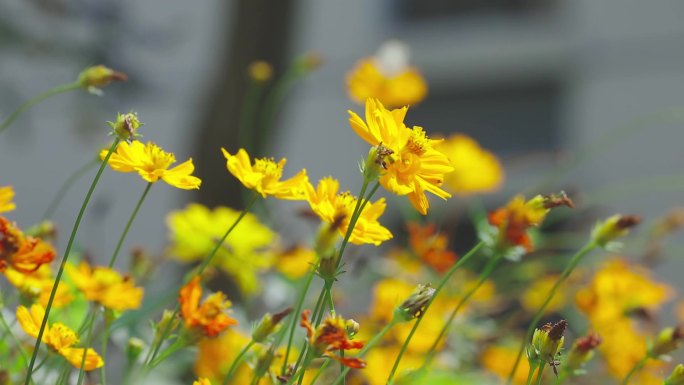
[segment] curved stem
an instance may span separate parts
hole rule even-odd
[[[584,246],[573,256],[564,270],[549,292],[544,302],[535,314],[532,321],[528,327],[525,337],[522,341],[513,367],[508,377],[506,384],[510,385],[519,365],[526,345],[532,336],[535,329],[542,317],[546,308],[552,300],[560,286],[570,275],[585,256],[598,246],[592,241],[591,241]]]
[[[56,275],[55,282],[52,288],[46,309],[36,341],[24,384],[28,385],[31,379],[33,369],[46,327],[49,314],[56,295],[57,289],[59,285],[79,227],[88,204],[99,180],[109,159],[121,140],[117,137],[109,149],[107,154],[102,162],[94,179],[89,189],[83,202],[72,229],[60,266]]]
[[[621,385],[628,385],[631,378],[634,374],[640,370],[641,370],[648,360],[650,358],[648,354],[636,363],[628,373],[625,378],[621,381]]]
[[[81,88],[81,84],[77,82],[58,86],[47,91],[27,101],[18,108],[6,119],[0,124],[0,134],[5,130],[20,116],[27,110],[34,105],[52,96]]]
[[[227,385],[229,380],[231,379],[234,372],[237,368],[242,360],[243,356],[248,352],[255,343],[256,342],[252,339],[238,354],[231,365],[231,366],[226,374],[222,383],[223,385]],[[256,371],[255,374],[256,377]]]
[[[112,268],[114,264],[122,246],[133,223],[143,202],[148,194],[149,191],[153,184],[154,183],[148,183],[146,186],[144,191],[137,203],[125,227],[123,232],[120,237],[113,253],[108,264],[108,268]]]
[[[426,305],[421,315],[417,320],[403,344],[395,361],[388,377],[387,384],[391,384],[400,362],[409,344],[421,322],[425,313],[426,313],[433,302],[446,283],[457,270],[471,258],[481,249],[484,247],[484,242],[480,241],[455,264],[444,275],[435,289],[434,295]]]
[[[45,220],[52,218],[55,212],[61,203],[67,192],[72,185],[92,168],[100,162],[99,159],[95,158],[90,161],[82,166],[66,179],[60,187],[58,191],[46,210],[42,217]]]

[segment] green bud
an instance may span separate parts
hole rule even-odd
[[[428,284],[427,285],[419,284],[407,299],[394,310],[394,318],[402,322],[407,322],[413,319],[421,316],[424,308],[434,295],[435,289]]]
[[[257,342],[261,343],[269,336],[275,332],[278,327],[279,323],[288,315],[292,312],[292,308],[288,307],[282,311],[273,315],[266,313],[259,322],[255,328],[252,333],[252,339]]]
[[[137,114],[133,112],[128,113],[124,114],[117,113],[117,117],[116,122],[107,122],[113,131],[113,135],[118,137],[119,139],[129,141],[136,138],[142,136],[137,133],[138,128],[143,124],[139,120]]]

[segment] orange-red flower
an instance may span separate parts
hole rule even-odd
[[[309,319],[310,311],[306,310],[301,315],[300,326],[306,329],[308,341],[314,353],[318,356],[324,355],[338,361],[344,365],[353,368],[364,368],[367,364],[362,359],[351,357],[340,357],[334,352],[356,349],[360,349],[364,346],[363,342],[350,340],[347,330],[347,321],[339,316],[333,317],[329,317],[318,327],[314,328]]]
[[[9,221],[4,217],[0,217],[0,272],[5,270],[9,266],[20,272],[27,273],[35,271],[43,264],[51,262],[55,256],[55,251],[49,244],[37,238],[27,236],[13,223]]]
[[[444,234],[436,233],[434,223],[423,225],[415,223],[408,223],[409,240],[409,244],[412,250],[420,259],[440,273],[445,271],[455,263],[457,256],[453,251],[448,250],[448,237]]]
[[[202,295],[202,290],[199,277],[194,277],[188,284],[181,288],[179,301],[181,306],[181,313],[187,328],[199,330],[208,337],[215,337],[223,331],[229,326],[238,324],[236,320],[228,316],[225,312],[231,305],[230,301],[226,300],[225,294],[221,292],[216,292],[207,297],[204,302],[200,304],[200,300]]]

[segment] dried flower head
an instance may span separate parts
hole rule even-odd
[[[257,342],[263,342],[265,339],[276,331],[280,322],[288,315],[292,312],[292,308],[289,307],[279,312],[274,314],[266,313],[259,322],[255,328],[252,333],[252,339]]]
[[[641,222],[641,218],[639,216],[631,215],[624,215],[616,214],[597,224],[592,231],[592,240],[598,245],[609,250],[617,249],[620,246],[614,241],[618,238],[626,236],[631,228],[633,228]]]

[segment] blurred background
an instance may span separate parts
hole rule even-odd
[[[269,133],[258,132],[253,148],[256,156],[287,157],[286,177],[305,167],[312,182],[332,174],[351,192],[359,190],[358,162],[369,149],[349,128],[347,109],[362,113],[363,107],[349,100],[344,78],[359,59],[372,55],[388,40],[401,40],[411,49],[411,62],[424,73],[429,89],[427,100],[409,109],[407,124],[423,126],[429,134],[467,133],[500,158],[506,169],[506,182],[498,192],[482,197],[489,209],[518,192],[534,193],[567,190],[590,220],[616,212],[642,215],[647,224],[683,203],[684,125],[684,2],[677,0],[545,0],[386,0],[380,1],[248,0],[192,2],[173,0],[144,2],[109,0],[3,0],[0,7],[0,119],[8,115],[25,100],[56,85],[72,82],[84,67],[101,63],[128,74],[129,82],[108,85],[102,98],[79,91],[46,100],[21,117],[0,139],[0,185],[14,185],[18,208],[11,216],[24,227],[39,221],[65,177],[92,160],[109,139],[106,121],[114,120],[117,112],[137,111],[145,125],[140,133],[183,160],[191,156],[204,183],[199,191],[181,191],[162,184],[154,187],[125,245],[129,249],[139,244],[158,254],[166,247],[165,214],[192,201],[238,208],[243,204],[236,180],[228,174],[219,147],[238,150],[238,130],[248,88],[247,66],[258,59],[272,63],[276,79],[286,73],[293,63],[313,58],[322,62],[283,89]],[[77,240],[82,250],[93,252],[96,259],[107,257],[144,186],[134,175],[106,172],[96,191]],[[92,177],[77,180],[53,216],[63,235],[70,228]],[[273,204],[272,222],[295,242],[311,234],[311,227],[294,226],[302,204]],[[663,250],[670,257],[656,268],[665,281],[678,282],[684,267],[684,239],[678,234]],[[433,199],[435,217],[456,223],[470,221],[459,202],[467,198],[455,197],[448,206]],[[389,209],[387,221],[399,223],[398,211]],[[464,248],[471,242],[455,233],[455,241]]]

